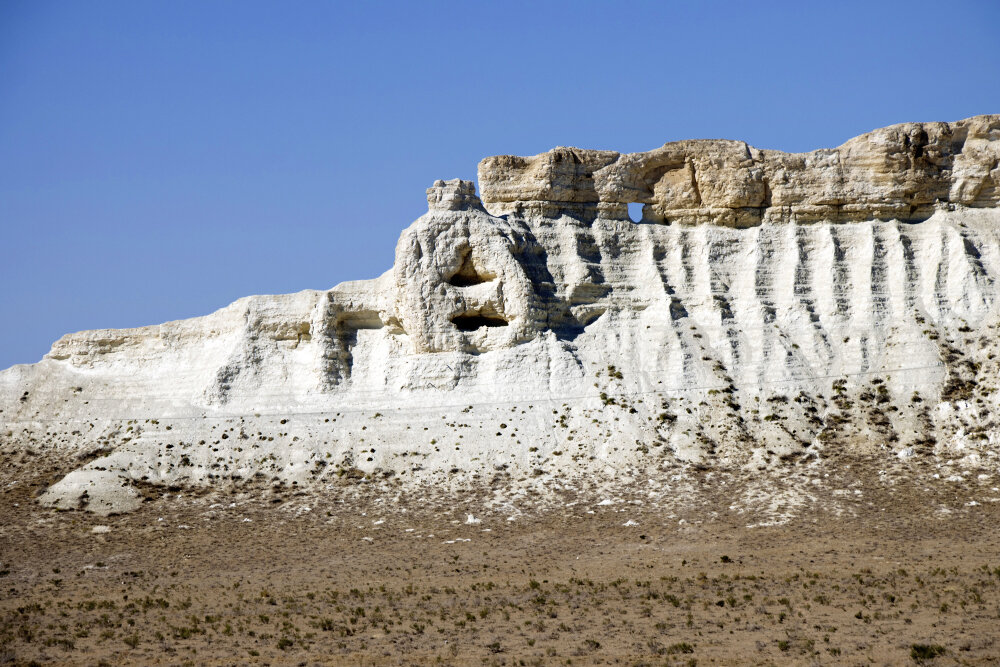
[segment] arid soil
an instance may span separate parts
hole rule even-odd
[[[930,462],[910,464],[887,481],[876,460],[841,462],[799,483],[810,488],[810,500],[781,515],[731,504],[748,473],[725,475],[694,471],[688,495],[669,508],[642,502],[642,493],[604,497],[597,491],[539,499],[537,512],[482,511],[484,492],[393,497],[355,480],[325,495],[246,489],[196,496],[177,491],[153,498],[134,514],[108,517],[43,509],[33,500],[47,473],[42,465],[35,481],[4,475],[0,503],[0,664],[342,665],[449,664],[521,665],[558,664],[997,664],[1000,660],[1000,494],[990,473],[947,478]]]

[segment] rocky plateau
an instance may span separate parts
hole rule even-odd
[[[427,191],[428,211],[400,234],[393,267],[378,279],[343,283],[329,290],[246,297],[207,316],[135,329],[86,331],[63,336],[40,362],[0,371],[0,450],[8,464],[31,465],[32,457],[64,460],[64,469],[38,498],[52,507],[120,514],[165,491],[276,486],[314,493],[345,484],[383,484],[405,489],[470,487],[547,490],[596,481],[668,492],[670,480],[691,470],[721,469],[762,476],[821,464],[844,452],[887,460],[935,459],[969,471],[998,467],[1000,348],[1000,114],[957,121],[893,125],[852,139],[837,148],[790,155],[729,140],[688,140],[633,154],[560,147],[533,157],[494,156],[479,163],[479,197],[472,181],[436,181]],[[642,204],[642,219],[629,219],[629,204]]]

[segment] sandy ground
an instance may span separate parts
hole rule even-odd
[[[327,665],[464,664],[504,665],[580,664],[997,664],[1000,660],[1000,493],[990,474],[944,477],[930,461],[880,476],[877,461],[838,462],[836,467],[795,483],[810,490],[807,499],[776,513],[774,504],[737,502],[773,485],[779,497],[781,474],[755,487],[743,477],[694,472],[691,483],[671,507],[642,501],[644,494],[603,496],[599,490],[552,496],[536,512],[484,509],[485,491],[387,498],[386,491],[356,483],[323,495],[244,489],[198,496],[182,491],[154,497],[133,515],[105,517],[43,509],[32,500],[52,472],[39,464],[34,480],[6,470],[0,495],[0,664]]]

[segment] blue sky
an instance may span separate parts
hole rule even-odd
[[[37,361],[62,333],[91,328],[137,326],[205,314],[247,294],[327,288],[343,280],[373,277],[390,268],[398,233],[426,209],[424,190],[437,178],[474,178],[478,160],[497,153],[535,154],[559,144],[637,152],[682,138],[741,138],[759,147],[798,151],[831,146],[879,126],[911,120],[952,120],[1000,109],[1000,4],[994,0],[935,2],[378,2],[128,1],[65,2],[0,0],[0,367]]]

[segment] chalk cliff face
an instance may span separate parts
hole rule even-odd
[[[843,451],[958,458],[970,465],[991,465],[997,459],[998,279],[1000,269],[1000,116],[981,116],[957,122],[896,125],[853,139],[838,148],[797,155],[761,150],[733,141],[683,141],[638,155],[560,148],[534,157],[488,157],[478,167],[482,201],[470,181],[437,181],[427,192],[429,211],[401,234],[392,270],[377,279],[288,295],[246,297],[208,316],[137,329],[89,331],[63,336],[41,362],[0,372],[0,450],[77,457],[74,469],[45,492],[43,502],[107,512],[131,509],[148,487],[226,485],[278,481],[316,489],[362,474],[433,483],[536,479],[595,474],[653,478],[679,463],[767,468],[784,462],[830,458]],[[642,223],[628,220],[627,204],[644,203]]]

